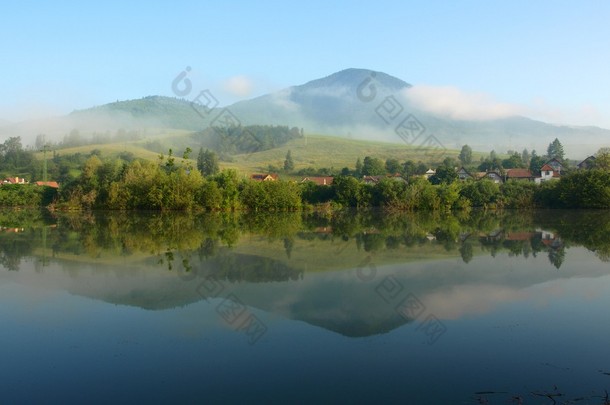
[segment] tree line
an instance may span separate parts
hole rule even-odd
[[[127,162],[117,159],[103,159],[96,154],[87,159],[78,178],[61,188],[56,206],[71,209],[158,210],[192,210],[225,211],[229,210],[284,211],[307,209],[318,207],[337,208],[355,207],[359,208],[382,207],[388,210],[404,211],[427,210],[438,211],[463,210],[477,207],[493,209],[504,208],[610,208],[610,171],[601,169],[582,170],[569,173],[558,180],[540,184],[524,181],[509,181],[499,185],[488,179],[473,181],[459,181],[454,178],[441,180],[414,175],[405,180],[393,177],[381,177],[377,183],[370,184],[350,175],[335,176],[332,185],[319,185],[312,182],[278,181],[259,182],[242,177],[234,169],[204,173],[205,165],[197,169],[189,162],[188,149],[181,158],[176,159],[171,152],[166,156],[161,155],[158,162],[138,160]]]
[[[569,172],[559,180],[537,185],[530,182],[514,181],[498,184],[486,179],[475,181],[458,182],[453,159],[449,158],[438,167],[435,175],[427,179],[419,175],[426,166],[409,161],[401,163],[394,159],[383,160],[367,155],[362,161],[358,159],[354,170],[346,168],[336,175],[331,186],[285,181],[256,182],[242,177],[234,170],[219,171],[218,156],[215,152],[200,148],[195,167],[190,159],[191,149],[187,148],[181,156],[176,157],[171,149],[155,162],[136,159],[131,154],[124,154],[116,158],[104,157],[98,149],[86,156],[81,154],[62,158],[55,156],[48,162],[50,171],[59,171],[63,182],[57,196],[48,190],[28,186],[2,187],[0,191],[0,206],[36,206],[47,205],[53,200],[54,207],[66,209],[160,210],[187,210],[228,211],[232,210],[281,211],[312,209],[316,207],[335,208],[355,207],[359,208],[382,207],[388,210],[403,211],[427,210],[438,211],[463,210],[473,208],[610,208],[610,153],[604,149],[599,150],[594,169]],[[0,147],[0,163],[13,165],[30,152],[22,150],[19,139],[11,138]],[[362,181],[361,175],[382,175],[374,185]],[[287,170],[295,166],[289,151],[283,164]],[[403,178],[384,178],[382,174],[401,173]],[[74,175],[75,167],[81,172]]]

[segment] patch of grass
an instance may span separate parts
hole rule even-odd
[[[345,167],[353,169],[358,158],[362,159],[366,156],[376,157],[383,160],[394,158],[402,162],[410,159],[416,163],[422,162],[431,167],[435,167],[446,157],[458,158],[459,151],[447,149],[443,154],[430,154],[425,151],[403,143],[391,143],[387,142],[350,139],[316,134],[307,136],[301,139],[295,139],[280,147],[250,154],[235,155],[231,161],[221,161],[219,166],[223,169],[232,168],[245,175],[255,172],[266,172],[270,164],[281,169],[287,152],[290,149],[295,165],[295,171],[309,167],[320,168],[324,167],[339,170]],[[79,153],[86,155],[95,149],[101,150],[103,156],[117,156],[123,152],[130,152],[137,158],[154,161],[158,159],[159,153],[148,150],[145,146],[148,142],[157,141],[165,148],[172,148],[176,158],[180,159],[184,149],[189,145],[193,150],[191,157],[194,164],[199,148],[190,131],[170,130],[166,134],[136,141],[88,145],[55,150],[57,154],[64,155]],[[477,159],[482,155],[474,153],[473,159]],[[37,158],[42,160],[42,153],[37,153]],[[163,154],[167,155],[166,149]]]

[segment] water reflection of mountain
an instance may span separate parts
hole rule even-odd
[[[609,273],[604,263],[610,242],[608,213],[570,213],[554,212],[550,214],[475,214],[460,218],[443,218],[427,215],[386,216],[375,214],[330,218],[287,215],[274,222],[272,217],[253,218],[168,215],[132,219],[124,216],[97,218],[58,217],[55,223],[30,224],[16,232],[0,232],[0,273],[0,282],[7,280],[40,287],[62,290],[101,301],[153,310],[165,310],[208,300],[212,306],[232,293],[246,305],[290,319],[299,320],[348,336],[365,336],[387,332],[415,320],[398,314],[396,308],[404,294],[413,294],[425,304],[426,308],[440,318],[451,318],[482,311],[502,300],[516,299],[528,287],[555,280],[577,277],[599,277]],[[381,294],[387,280],[401,287],[391,300]],[[567,259],[571,255],[582,257],[594,264],[575,267]],[[357,276],[359,268],[375,274],[371,280],[363,280]]]

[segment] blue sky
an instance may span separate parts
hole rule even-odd
[[[191,78],[194,88],[211,88],[223,105],[318,78],[349,67],[369,68],[391,74],[413,84],[443,92],[450,89],[456,103],[466,100],[513,106],[524,114],[552,122],[599,125],[610,129],[610,1],[462,1],[458,2],[402,1],[351,2],[309,1],[296,4],[285,1],[233,1],[131,2],[107,0],[96,2],[59,1],[55,2],[21,1],[3,5],[0,20],[0,119],[13,121],[57,114],[104,103],[156,94],[171,96],[171,80],[187,66],[192,67]]]

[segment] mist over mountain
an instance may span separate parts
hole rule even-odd
[[[569,153],[584,155],[594,152],[602,142],[610,142],[610,130],[591,126],[585,127],[555,125],[516,115],[492,119],[456,119],[449,116],[425,110],[416,106],[410,93],[413,88],[411,84],[384,73],[361,69],[347,69],[321,79],[249,100],[236,103],[228,108],[245,123],[257,123],[295,125],[306,128],[306,132],[330,134],[340,136],[391,142],[406,142],[397,134],[397,128],[411,115],[423,128],[423,136],[412,143],[417,144],[432,135],[447,148],[459,149],[463,144],[468,144],[476,150],[488,151],[494,149],[498,151],[527,148],[544,152],[548,144],[556,137],[560,138]]]
[[[0,137],[21,136],[25,143],[32,143],[37,134],[44,133],[51,137],[61,137],[73,129],[86,133],[155,128],[166,128],[197,131],[219,123],[216,118],[229,111],[236,121],[244,125],[260,124],[296,126],[310,133],[417,145],[432,136],[443,146],[450,149],[457,149],[468,143],[474,150],[503,152],[510,149],[535,149],[542,153],[554,138],[560,138],[569,157],[583,157],[593,153],[601,146],[609,146],[610,130],[591,126],[583,127],[550,124],[517,115],[507,115],[491,119],[486,113],[477,118],[475,110],[468,115],[469,119],[459,119],[441,109],[428,108],[430,103],[436,101],[434,94],[428,95],[428,104],[421,104],[421,89],[386,73],[351,68],[312,81],[248,100],[238,102],[223,108],[219,107],[209,111],[191,100],[160,96],[150,96],[135,100],[119,101],[71,113],[63,117],[12,124],[0,122]],[[399,136],[397,129],[402,123],[403,129],[414,123],[419,127],[415,136]]]

